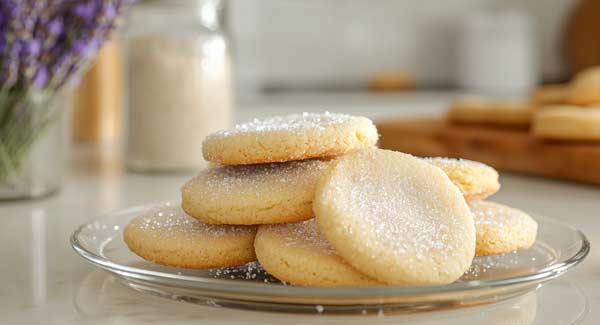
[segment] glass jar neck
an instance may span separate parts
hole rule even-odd
[[[139,28],[146,31],[154,30],[183,29],[183,30],[192,28],[198,32],[219,32],[223,31],[225,22],[224,23],[225,0],[153,0],[140,3],[134,8],[129,26],[135,30]]]

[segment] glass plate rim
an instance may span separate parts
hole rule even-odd
[[[271,294],[289,297],[300,297],[309,295],[313,297],[329,297],[333,295],[340,297],[364,296],[367,290],[370,295],[376,295],[381,297],[393,295],[410,295],[439,294],[486,289],[546,281],[552,279],[579,264],[586,258],[590,251],[591,245],[584,233],[574,227],[551,218],[538,215],[531,216],[537,221],[541,221],[561,226],[573,232],[581,240],[581,245],[575,254],[558,263],[541,269],[531,274],[515,276],[496,280],[477,280],[453,283],[445,285],[423,286],[405,286],[383,285],[352,287],[319,287],[297,286],[276,286],[238,280],[216,279],[179,275],[137,268],[119,264],[86,249],[80,242],[78,238],[88,225],[109,217],[119,215],[127,215],[148,209],[157,205],[176,202],[176,200],[170,200],[135,206],[106,213],[85,222],[74,231],[70,238],[70,243],[73,250],[88,262],[105,270],[118,275],[165,285],[171,285],[193,289],[199,289],[233,293],[258,294],[265,294],[265,289]]]

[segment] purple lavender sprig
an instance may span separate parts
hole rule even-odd
[[[31,145],[55,117],[55,112],[48,108],[52,98],[90,62],[122,18],[126,8],[136,0],[0,0],[0,181],[5,181],[8,175],[18,170]]]
[[[134,0],[2,0],[0,4],[0,82],[1,89],[16,88],[22,91],[34,87],[39,90],[47,87],[57,89],[73,77],[97,52],[117,25],[125,10]]]

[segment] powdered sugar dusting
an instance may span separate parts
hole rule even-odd
[[[151,208],[142,215],[132,220],[128,227],[134,227],[140,229],[150,236],[165,238],[166,237],[176,237],[182,240],[186,239],[191,240],[201,240],[210,237],[219,237],[236,234],[249,234],[255,230],[255,227],[222,225],[209,225],[187,215],[178,204],[166,203],[166,204]]]
[[[337,124],[346,123],[358,118],[357,117],[345,114],[339,114],[327,112],[323,113],[309,113],[305,112],[301,114],[295,114],[283,116],[277,116],[264,119],[257,119],[241,124],[237,124],[233,129],[222,130],[208,136],[208,138],[213,137],[223,137],[243,133],[254,133],[289,130],[290,131],[312,129],[322,129],[328,126]]]

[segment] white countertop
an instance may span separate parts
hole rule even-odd
[[[69,165],[69,174],[61,193],[39,201],[0,202],[0,239],[0,276],[4,282],[0,289],[0,322],[8,324],[125,324],[155,322],[165,322],[181,324],[216,323],[337,323],[429,323],[434,322],[460,324],[470,323],[503,324],[600,324],[600,257],[594,246],[600,243],[600,187],[508,174],[501,174],[502,189],[493,199],[528,211],[562,220],[584,231],[592,243],[592,251],[585,262],[563,276],[547,284],[534,293],[504,302],[486,306],[414,315],[356,316],[298,315],[248,311],[195,305],[147,296],[124,287],[108,274],[93,267],[77,256],[69,247],[69,236],[78,225],[103,213],[136,205],[178,197],[179,187],[190,175],[145,175],[128,173],[123,168],[118,150],[78,145],[72,153]],[[361,94],[297,95],[279,95],[248,102],[238,114],[239,120],[276,113],[326,110],[359,114],[377,118],[407,114],[433,114],[441,110],[450,95],[441,93],[375,96]]]

